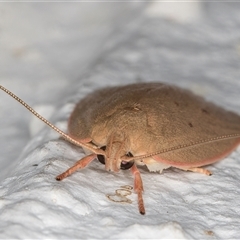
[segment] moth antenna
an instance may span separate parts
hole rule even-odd
[[[194,146],[203,145],[209,143],[220,141],[228,139],[240,138],[240,133],[235,133],[237,134],[232,134],[224,135],[208,139],[205,139],[194,142],[187,144],[176,146],[169,148],[163,149],[159,151],[152,153],[144,155],[129,157],[128,157],[125,159],[124,158],[125,156],[122,157],[122,159],[127,161],[142,159],[154,156],[160,154],[165,153],[182,149],[185,149],[190,148]]]
[[[43,117],[38,113],[24,101],[18,97],[13,93],[9,90],[0,85],[0,89],[7,93],[9,95],[21,104],[26,108],[33,114],[42,121],[46,124],[51,128],[60,134],[64,139],[73,144],[77,146],[84,147],[94,152],[96,151],[93,151],[98,149],[99,148],[92,146],[87,145],[89,144],[82,143],[75,140],[51,123]]]

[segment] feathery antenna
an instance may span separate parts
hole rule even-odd
[[[51,123],[34,110],[33,108],[28,105],[28,104],[18,97],[13,93],[7,89],[0,85],[0,89],[2,90],[12,97],[26,108],[33,114],[42,121],[50,127],[61,135],[64,139],[73,144],[77,146],[84,147],[90,150],[93,150],[93,148],[86,144],[82,143],[79,142],[75,140],[58,128]]]
[[[166,148],[156,152],[147,154],[146,155],[142,155],[130,157],[127,157],[123,156],[123,160],[128,161],[142,159],[158,155],[164,153],[165,153],[182,149],[185,149],[190,148],[194,146],[203,145],[209,143],[220,141],[222,141],[228,139],[240,138],[240,133],[238,133],[234,134],[224,135],[212,138],[199,140],[199,141],[189,143],[189,144],[180,145],[169,148]]]
[[[122,159],[126,161],[128,161],[147,158],[150,157],[163,153],[189,148],[195,146],[201,145],[213,142],[225,140],[227,139],[240,138],[240,133],[235,133],[237,134],[232,134],[220,136],[212,138],[206,139],[201,140],[187,144],[175,146],[170,148],[163,149],[159,151],[152,153],[144,155],[129,157],[123,156]],[[39,114],[31,107],[28,104],[18,97],[13,93],[7,89],[0,85],[0,89],[2,90],[12,97],[26,108],[33,114],[38,118],[45,123],[50,127],[61,135],[64,139],[73,144],[77,146],[84,147],[94,152],[96,152],[93,150],[99,150],[97,147],[95,148],[84,143],[75,140],[58,128],[51,123]]]

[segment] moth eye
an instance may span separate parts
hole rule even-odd
[[[133,159],[132,161],[126,162],[128,161],[122,161],[121,164],[120,168],[123,170],[126,170],[132,167],[134,163]],[[126,155],[126,156],[130,157],[134,157],[133,156],[129,151]]]
[[[105,157],[102,155],[97,155],[97,160],[98,158],[99,162],[105,165]],[[99,148],[105,151],[106,150],[106,146],[101,146],[103,147]]]

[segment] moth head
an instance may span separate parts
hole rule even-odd
[[[107,146],[102,146],[101,149],[107,154],[103,155],[97,155],[97,159],[100,160],[98,161],[105,165],[105,169],[108,171],[112,171],[117,172],[121,169],[121,170],[125,170],[129,169],[133,166],[134,162],[134,160],[129,161],[123,160],[121,156],[119,157],[113,155],[111,149],[107,150]],[[133,156],[130,151],[125,154],[126,157],[133,157]],[[110,151],[110,155],[109,153]]]
[[[134,160],[128,161],[122,158],[125,157],[133,157],[133,156],[129,150],[129,142],[125,135],[123,133],[119,133],[115,132],[116,133],[111,134],[106,145],[99,148],[104,151],[104,155],[97,154],[98,161],[105,165],[106,172],[107,171],[111,171],[118,172],[121,168],[121,170],[125,170],[129,169],[133,166],[134,162]]]

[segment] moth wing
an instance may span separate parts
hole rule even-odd
[[[197,142],[198,141],[231,134],[240,133],[240,116],[234,113],[225,110],[210,103],[186,90],[176,87],[160,83],[141,83],[118,87],[106,88],[95,92],[89,95],[78,103],[69,120],[69,132],[72,137],[76,139],[80,139],[91,138],[97,145],[101,146],[106,145],[108,135],[115,131],[120,131],[127,135],[129,140],[129,151],[135,156],[152,153],[173,147]],[[231,152],[240,142],[240,138],[223,140],[160,154],[155,159],[163,163],[181,167],[194,167],[209,164],[222,158]]]
[[[233,134],[240,133],[240,116],[234,113],[225,110],[211,103],[207,102],[202,98],[196,96],[188,91],[170,86],[160,87],[159,91],[156,89],[151,92],[148,104],[144,104],[147,117],[148,134],[144,134],[149,138],[139,147],[148,146],[148,152],[155,152],[172,147],[186,145],[202,140]],[[206,165],[214,162],[226,156],[238,146],[240,142],[240,138],[236,138],[212,142],[187,148],[161,154],[154,158],[163,163],[178,167],[194,167]]]

